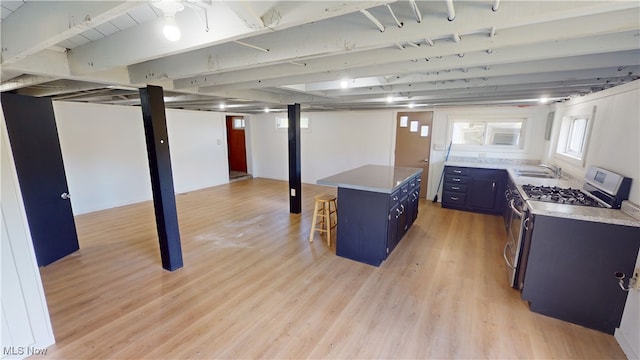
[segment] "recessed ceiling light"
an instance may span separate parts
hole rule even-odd
[[[392,103],[393,101],[393,96],[389,95],[386,99],[387,103]]]
[[[548,102],[549,99],[546,97],[542,97],[539,99],[540,103],[544,103],[543,104]]]
[[[265,113],[269,113],[270,111],[271,110],[267,107],[265,107],[264,110]]]
[[[410,108],[414,108],[415,104],[413,103],[409,103],[408,106]]]
[[[341,88],[347,88],[348,86],[348,81],[346,80],[342,80],[340,83]]]
[[[224,110],[226,106],[224,103],[220,103],[219,108],[222,110]]]

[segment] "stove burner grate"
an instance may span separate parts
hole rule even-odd
[[[574,205],[578,205],[596,207],[606,207],[589,195],[578,189],[566,188],[562,188],[555,186],[545,186],[523,185],[522,187],[528,197],[533,200],[557,203]]]

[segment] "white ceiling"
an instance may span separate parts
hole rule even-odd
[[[139,105],[137,88],[152,84],[164,87],[167,107],[218,111],[223,103],[228,111],[252,113],[265,110],[285,110],[287,104],[300,103],[305,111],[404,108],[412,104],[417,108],[475,105],[532,105],[541,97],[562,101],[640,78],[640,1],[445,1],[240,1],[196,0],[182,1],[186,8],[175,16],[183,38],[173,43],[162,37],[163,13],[148,1],[1,1],[1,90],[74,101],[129,105]]]

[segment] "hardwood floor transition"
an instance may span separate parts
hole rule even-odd
[[[318,235],[313,243],[308,242],[314,194],[335,192],[334,188],[303,184],[303,214],[289,214],[288,182],[255,178],[176,196],[185,267],[172,273],[161,268],[152,203],[147,202],[76,216],[81,250],[40,270],[57,343],[48,349],[46,359],[104,359],[265,358],[274,359],[311,358],[493,359],[536,358],[622,359],[626,358],[612,336],[530,312],[517,291],[508,288],[502,250],[506,236],[501,217],[444,209],[428,200],[420,200],[418,219],[388,259],[378,268],[335,256],[335,244],[330,249]]]

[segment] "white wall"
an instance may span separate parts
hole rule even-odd
[[[225,114],[219,113],[167,109],[166,113],[175,193],[181,193],[218,185],[228,183],[229,179],[228,153],[226,135],[226,125]]]
[[[1,156],[0,163],[1,185],[0,196],[1,218],[1,281],[0,299],[1,307],[1,335],[2,359],[25,358],[36,351],[42,350],[55,342],[41,279],[35,256],[14,163],[8,140],[3,113],[0,109],[0,146]]]
[[[446,154],[450,141],[450,136],[448,132],[450,117],[472,116],[494,116],[499,117],[511,115],[515,117],[527,117],[527,121],[524,136],[524,144],[523,149],[514,150],[488,151],[462,151],[454,145],[450,153],[450,157],[466,157],[486,161],[493,159],[525,160],[538,161],[542,159],[544,148],[544,137],[547,115],[549,111],[549,105],[522,108],[518,107],[483,107],[461,108],[443,108],[434,110],[432,141],[432,147],[430,159],[428,190],[426,196],[429,200],[435,196],[442,171]]]
[[[310,117],[310,129],[301,129],[301,159],[302,183],[315,183],[318,179],[367,164],[392,165],[395,140],[395,113],[387,110],[379,111],[332,112],[322,113],[302,113],[301,117]],[[253,167],[251,171],[254,176],[284,180],[288,180],[288,133],[286,129],[275,129],[275,117],[286,117],[286,114],[265,114],[252,116],[247,124],[250,128],[251,154]]]
[[[80,214],[148,200],[152,199],[150,179],[141,108],[55,101],[54,106],[61,147],[74,214]],[[168,109],[166,113],[175,192],[179,193],[221,184],[228,182],[228,167],[224,113],[202,112]]]
[[[395,127],[397,111],[381,110],[377,111],[352,111],[300,114],[310,118],[310,129],[301,131],[302,171],[302,181],[306,183],[314,183],[320,178],[367,164],[393,165],[395,149]],[[538,161],[542,158],[544,147],[544,134],[549,106],[538,106],[529,108],[507,107],[450,108],[418,111],[434,111],[428,190],[424,196],[431,199],[435,194],[449,141],[447,133],[449,117],[466,114],[527,116],[529,120],[526,124],[524,149],[520,150],[482,153],[487,158],[501,158],[534,160]],[[287,130],[275,129],[275,118],[288,116],[284,114],[263,114],[251,117],[250,126],[254,176],[285,180],[288,180],[287,151]],[[478,157],[480,152],[464,152],[453,148],[450,156]],[[439,145],[443,150],[436,150]]]

